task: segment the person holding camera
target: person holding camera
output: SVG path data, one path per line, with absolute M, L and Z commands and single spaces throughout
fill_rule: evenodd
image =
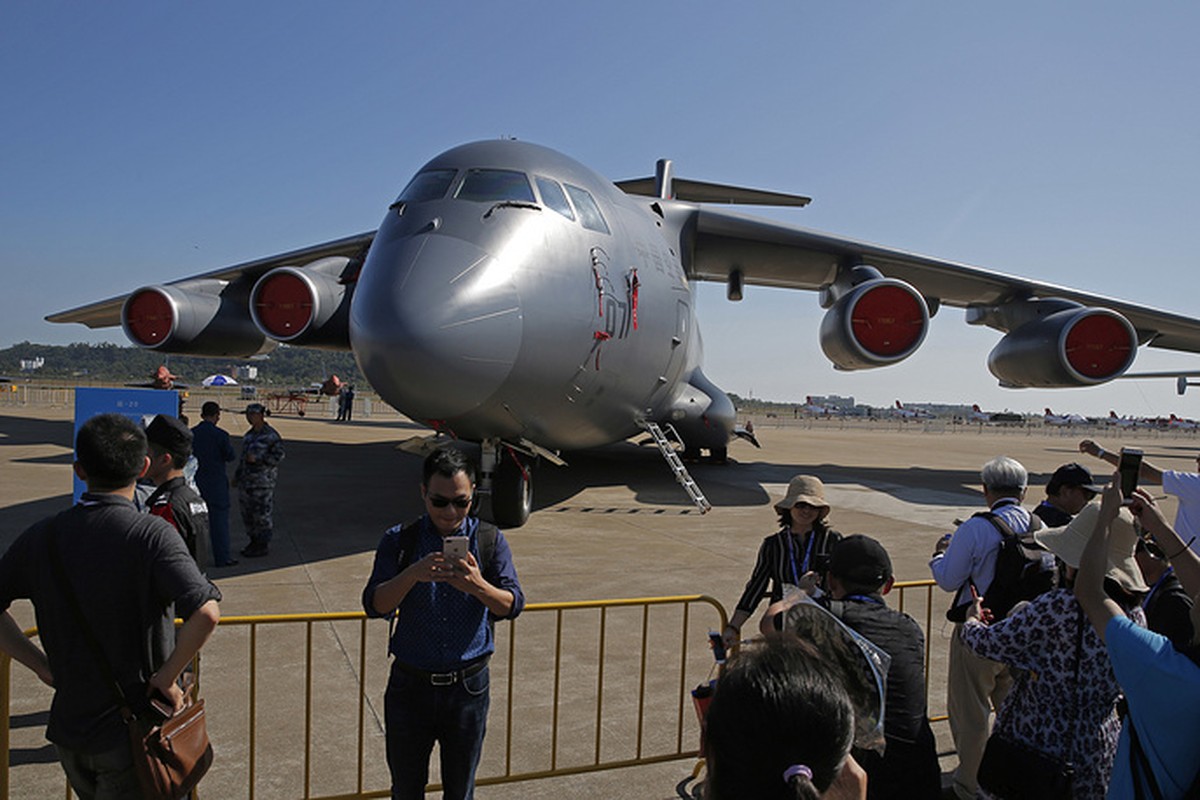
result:
M 1200 796 L 1200 640 L 1196 637 L 1185 647 L 1174 646 L 1165 636 L 1136 625 L 1105 591 L 1105 557 L 1119 528 L 1117 520 L 1126 504 L 1160 549 L 1171 558 L 1184 590 L 1200 601 L 1200 558 L 1167 522 L 1151 496 L 1140 488 L 1123 498 L 1117 479 L 1103 495 L 1099 516 L 1082 555 L 1073 592 L 1106 647 L 1116 679 L 1123 690 L 1127 706 L 1109 787 L 1108 798 L 1191 798 Z M 1192 620 L 1196 631 L 1200 629 L 1200 603 L 1193 606 Z
M 378 547 L 372 573 L 361 598 L 368 616 L 394 620 L 389 647 L 393 660 L 385 696 L 386 754 L 392 778 L 392 798 L 424 798 L 433 743 L 439 743 L 445 799 L 460 800 L 473 797 L 476 769 L 482 749 L 489 707 L 489 659 L 494 649 L 494 620 L 518 617 L 525 602 L 507 541 L 493 525 L 469 516 L 475 489 L 475 466 L 460 451 L 444 447 L 431 453 L 424 461 L 421 494 L 426 512 L 416 521 L 388 529 Z

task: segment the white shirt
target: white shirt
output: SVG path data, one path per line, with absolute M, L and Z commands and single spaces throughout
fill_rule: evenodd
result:
M 956 592 L 954 606 L 971 600 L 968 579 L 974 584 L 979 595 L 984 596 L 993 579 L 1002 536 L 993 523 L 987 519 L 973 516 L 962 523 L 954 533 L 944 554 L 933 557 L 929 563 L 933 578 L 943 590 Z M 1023 533 L 1029 528 L 1031 515 L 1015 498 L 1001 498 L 990 508 L 1016 533 Z
M 1178 507 L 1173 527 L 1186 544 L 1191 539 L 1190 547 L 1200 555 L 1200 538 L 1196 538 L 1200 530 L 1200 474 L 1180 471 L 1167 470 L 1163 472 L 1162 484 L 1165 492 L 1178 498 Z

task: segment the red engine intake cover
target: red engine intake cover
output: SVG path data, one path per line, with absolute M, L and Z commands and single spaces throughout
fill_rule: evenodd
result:
M 314 299 L 308 284 L 297 275 L 284 271 L 267 276 L 256 288 L 254 310 L 258 321 L 266 333 L 278 339 L 286 340 L 304 331 L 312 321 L 314 310 Z

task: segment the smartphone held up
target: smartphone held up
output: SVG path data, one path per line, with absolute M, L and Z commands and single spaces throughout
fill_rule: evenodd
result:
M 1137 489 L 1143 455 L 1143 451 L 1135 448 L 1122 448 L 1118 464 L 1118 471 L 1120 478 L 1120 484 L 1122 496 L 1127 504 L 1133 496 L 1136 489 Z

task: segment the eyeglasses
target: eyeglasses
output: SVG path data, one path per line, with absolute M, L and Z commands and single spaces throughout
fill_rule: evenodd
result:
M 428 495 L 427 498 L 431 505 L 436 508 L 444 508 L 451 504 L 457 509 L 463 510 L 469 508 L 472 502 L 472 497 L 462 497 L 448 498 L 438 495 Z
M 802 510 L 813 510 L 818 508 L 818 507 L 806 502 L 802 501 L 798 501 L 793 507 Z

